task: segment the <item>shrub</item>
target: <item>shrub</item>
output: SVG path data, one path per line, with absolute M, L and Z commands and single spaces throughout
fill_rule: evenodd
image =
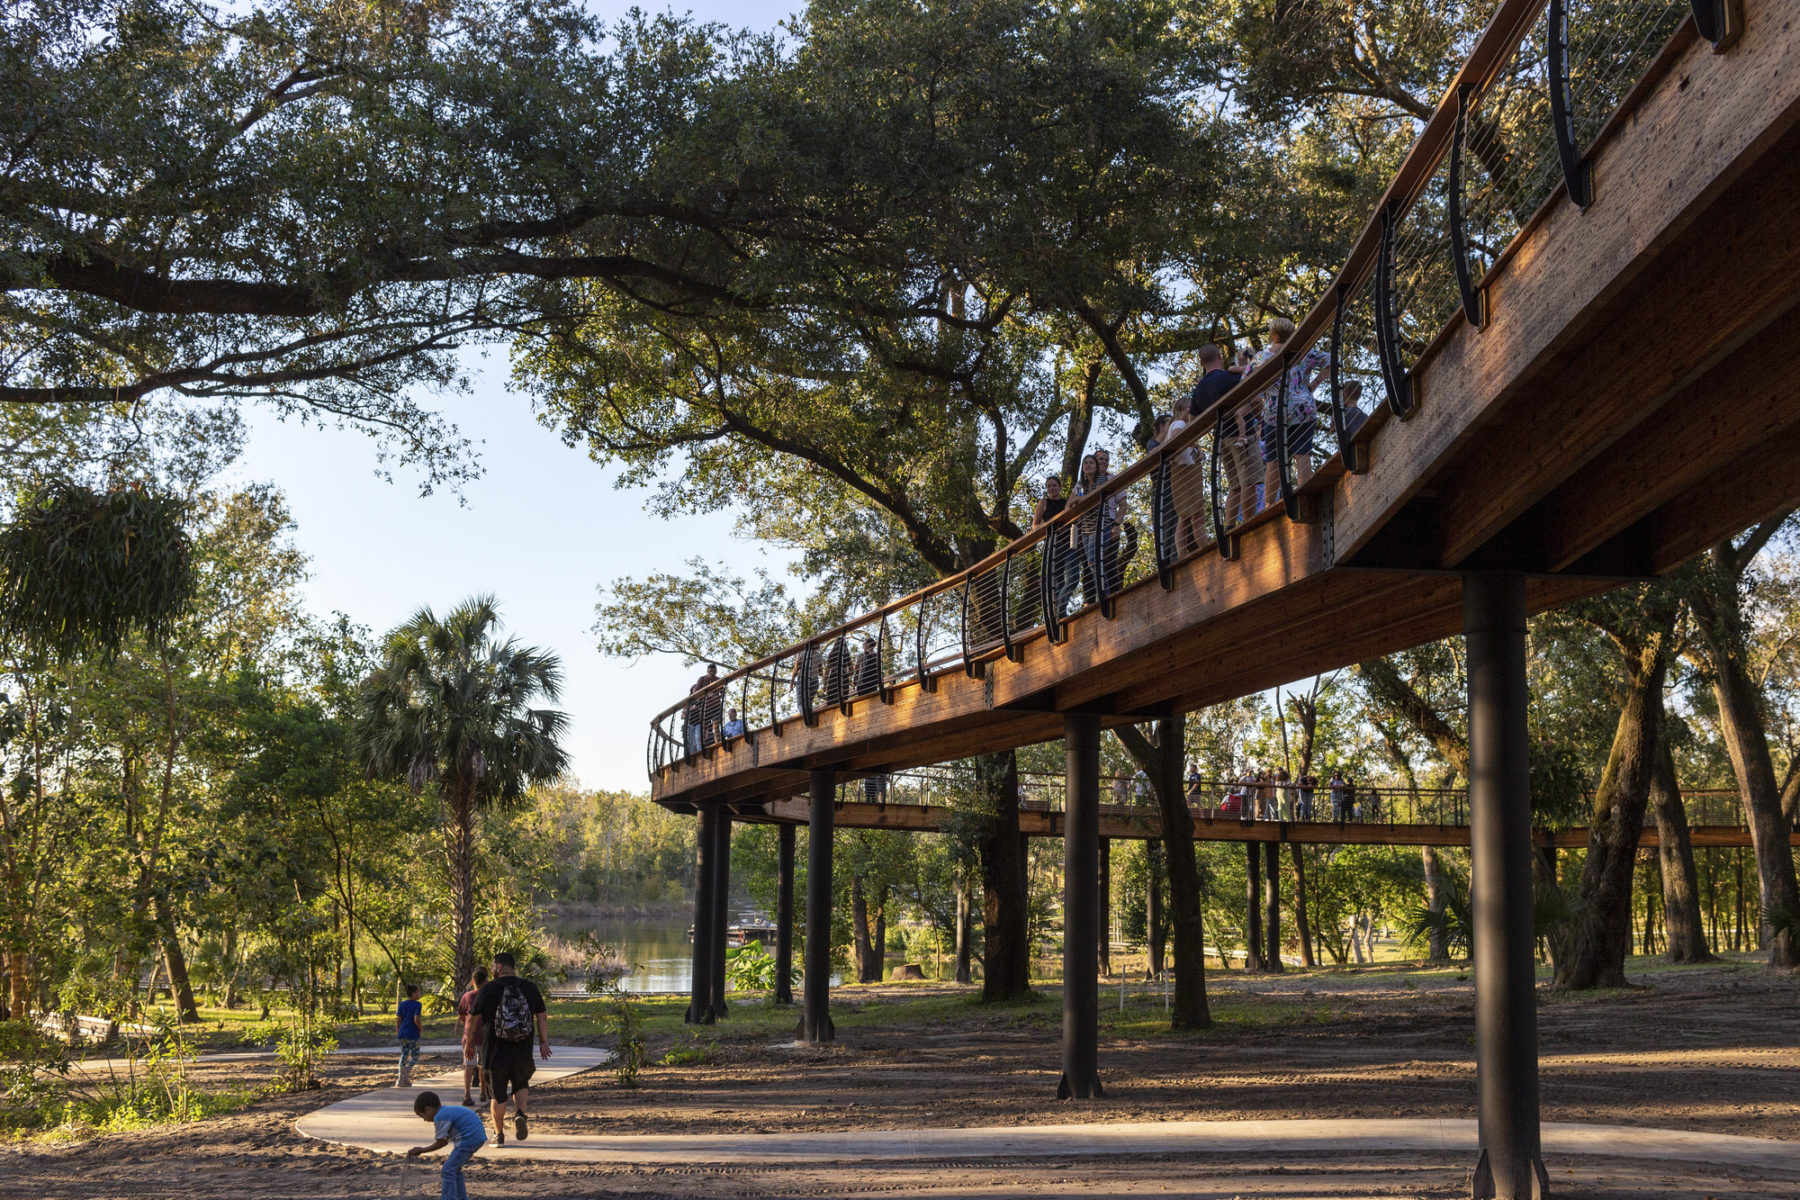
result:
M 777 979 L 775 958 L 764 949 L 760 942 L 752 941 L 737 949 L 727 951 L 726 966 L 726 981 L 732 989 L 742 991 L 773 991 Z M 790 967 L 790 985 L 800 982 L 801 972 L 797 967 Z

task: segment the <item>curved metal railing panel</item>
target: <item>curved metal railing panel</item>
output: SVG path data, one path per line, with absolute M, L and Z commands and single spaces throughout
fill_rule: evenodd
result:
M 1412 374 L 1458 318 L 1485 325 L 1484 283 L 1593 149 L 1697 6 L 1727 40 L 1735 35 L 1718 0 L 1502 0 L 1327 290 L 1289 337 L 1207 413 L 1060 513 L 966 570 L 726 676 L 706 694 L 688 697 L 653 718 L 646 758 L 651 775 L 719 744 L 736 744 L 723 733 L 725 714 L 735 707 L 746 726 L 745 740 L 867 701 L 880 704 L 908 683 L 930 691 L 948 671 L 976 673 L 1039 635 L 1060 643 L 1071 618 L 1092 608 L 1109 620 L 1118 595 L 1156 578 L 1168 587 L 1173 566 L 1212 549 L 1233 559 L 1238 530 L 1282 501 L 1290 519 L 1311 519 L 1305 500 L 1316 474 L 1336 461 L 1352 471 L 1368 470 L 1369 439 L 1382 412 L 1404 420 L 1419 404 Z

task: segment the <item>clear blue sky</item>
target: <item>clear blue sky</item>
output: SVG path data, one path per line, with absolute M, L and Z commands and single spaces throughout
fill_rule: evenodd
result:
M 397 470 L 392 484 L 377 478 L 373 446 L 362 434 L 305 428 L 252 408 L 248 450 L 227 479 L 270 481 L 285 491 L 298 527 L 296 541 L 312 560 L 305 601 L 320 616 L 341 610 L 380 634 L 426 603 L 441 610 L 472 594 L 496 593 L 510 633 L 561 654 L 567 678 L 563 707 L 571 716 L 570 746 L 578 779 L 590 787 L 644 790 L 644 739 L 650 716 L 685 693 L 693 672 L 668 659 L 631 664 L 602 658 L 594 649 L 593 625 L 597 584 L 675 567 L 697 554 L 744 569 L 787 561 L 732 538 L 727 514 L 664 521 L 646 513 L 644 492 L 615 490 L 611 471 L 600 468 L 535 421 L 527 397 L 509 392 L 506 354 L 497 348 L 480 364 L 473 394 L 440 399 L 436 406 L 478 445 L 485 475 L 455 494 L 419 495 L 419 477 Z M 752 0 L 731 4 L 715 2 L 674 6 L 704 19 L 767 28 L 801 5 Z M 621 14 L 626 4 L 593 4 L 600 16 Z

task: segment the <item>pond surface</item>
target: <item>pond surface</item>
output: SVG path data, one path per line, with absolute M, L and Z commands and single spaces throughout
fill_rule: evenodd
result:
M 623 917 L 615 918 L 563 915 L 545 921 L 549 931 L 569 940 L 586 931 L 613 948 L 622 960 L 632 965 L 633 970 L 619 981 L 622 990 L 635 993 L 686 993 L 692 989 L 692 946 L 687 937 L 691 917 Z M 756 908 L 732 905 L 728 924 L 765 923 L 768 919 Z

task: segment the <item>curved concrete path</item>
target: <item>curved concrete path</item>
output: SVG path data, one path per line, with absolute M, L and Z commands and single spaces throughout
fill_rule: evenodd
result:
M 1375 1151 L 1449 1153 L 1474 1157 L 1478 1150 L 1476 1121 L 1463 1119 L 1325 1119 L 1270 1121 L 1188 1121 L 767 1134 L 647 1135 L 534 1134 L 528 1142 L 484 1147 L 482 1155 L 558 1162 L 654 1165 L 809 1163 L 1058 1156 L 1278 1153 L 1328 1155 Z M 1547 1158 L 1623 1157 L 1800 1172 L 1800 1143 L 1700 1132 L 1611 1125 L 1552 1123 L 1542 1126 L 1543 1149 Z M 398 1153 L 429 1140 L 410 1104 L 418 1089 L 384 1088 L 320 1109 L 295 1123 L 303 1135 L 382 1153 Z M 546 1083 L 601 1065 L 609 1052 L 570 1046 L 541 1066 L 533 1082 Z M 460 1091 L 460 1072 L 425 1081 L 440 1091 Z
M 430 1143 L 432 1130 L 412 1111 L 413 1100 L 421 1091 L 435 1090 L 447 1104 L 461 1101 L 463 1076 L 461 1068 L 417 1079 L 413 1088 L 383 1087 L 321 1108 L 296 1120 L 296 1129 L 306 1137 L 387 1153 L 404 1153 L 409 1147 Z M 550 1060 L 539 1060 L 532 1082 L 534 1088 L 595 1068 L 611 1059 L 611 1050 L 580 1046 L 554 1047 Z M 572 1158 L 535 1153 L 540 1141 L 548 1143 L 556 1139 L 533 1136 L 525 1146 L 526 1153 L 517 1153 L 510 1137 L 505 1148 L 490 1144 L 481 1151 L 484 1156 L 500 1154 L 516 1157 L 555 1158 L 561 1161 L 608 1161 L 608 1156 L 599 1151 Z M 460 1046 L 447 1046 L 460 1055 Z M 561 1141 L 585 1141 L 579 1137 Z

